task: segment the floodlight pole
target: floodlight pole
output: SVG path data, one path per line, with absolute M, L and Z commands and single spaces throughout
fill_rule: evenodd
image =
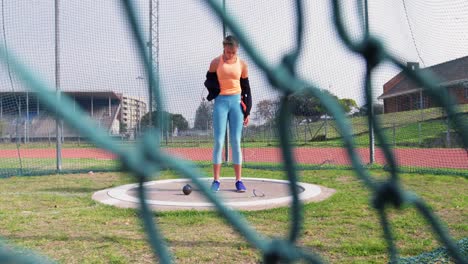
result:
M 60 53 L 59 24 L 59 0 L 55 0 L 55 81 L 57 100 L 60 101 L 61 94 L 60 87 Z M 63 129 L 62 120 L 56 115 L 56 169 L 59 173 L 62 169 L 62 139 Z
M 159 69 L 160 65 L 159 60 L 159 52 L 160 20 L 159 21 L 160 5 L 159 0 L 149 0 L 149 38 L 148 42 L 150 70 L 152 71 L 155 80 L 159 80 Z M 149 125 L 152 126 L 153 121 L 152 115 L 154 114 L 151 112 L 159 106 L 154 107 L 155 101 L 153 87 L 154 82 L 148 77 L 149 99 L 148 103 L 149 113 Z
M 149 53 L 148 51 L 149 57 L 150 67 L 149 67 L 152 72 L 153 68 L 153 41 L 152 43 L 153 31 L 153 0 L 149 0 L 149 40 L 148 45 Z M 149 123 L 149 127 L 152 127 L 152 88 L 151 81 L 148 77 L 148 89 L 149 89 L 148 93 L 149 97 L 148 103 L 149 113 L 148 111 Z

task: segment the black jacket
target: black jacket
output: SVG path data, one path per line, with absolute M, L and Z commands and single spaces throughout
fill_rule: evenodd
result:
M 215 72 L 207 72 L 206 77 L 204 84 L 207 89 L 209 93 L 207 97 L 207 100 L 210 101 L 214 99 L 219 95 L 220 91 L 220 86 L 218 80 L 217 73 Z
M 249 116 L 252 106 L 252 102 L 250 84 L 248 78 L 240 78 L 241 92 L 241 99 L 242 99 L 241 103 L 243 112 L 245 117 Z M 217 72 L 207 72 L 206 77 L 204 84 L 207 89 L 209 93 L 206 100 L 210 101 L 214 99 L 219 95 L 220 91 L 220 86 L 218 81 Z

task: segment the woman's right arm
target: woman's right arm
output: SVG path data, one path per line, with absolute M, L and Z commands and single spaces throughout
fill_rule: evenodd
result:
M 215 58 L 210 64 L 209 70 L 206 75 L 206 79 L 204 84 L 206 88 L 207 88 L 209 93 L 206 100 L 210 101 L 217 97 L 217 96 L 220 92 L 219 82 L 217 77 L 216 70 L 218 63 L 218 59 Z

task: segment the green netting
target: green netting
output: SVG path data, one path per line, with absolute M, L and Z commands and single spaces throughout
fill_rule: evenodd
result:
M 413 264 L 415 263 L 419 264 L 419 263 L 423 264 L 432 263 L 449 263 L 451 259 L 448 253 L 446 248 L 441 247 L 431 252 L 427 252 L 420 255 L 411 257 L 403 258 L 399 259 L 399 263 L 409 263 Z M 457 242 L 457 245 L 460 249 L 463 256 L 466 257 L 468 256 L 468 239 L 465 238 Z
M 149 83 L 142 63 L 137 57 L 138 49 L 122 15 L 123 7 L 116 2 L 60 2 L 55 6 L 55 1 L 27 3 L 4 0 L 2 4 L 1 35 L 4 48 L 24 61 L 49 84 L 57 84 L 63 95 L 74 99 L 68 110 L 82 109 L 102 128 L 123 146 L 133 147 L 149 124 L 149 116 L 156 117 L 156 104 L 150 100 Z M 202 84 L 208 61 L 218 54 L 219 43 L 215 41 L 223 34 L 221 24 L 205 4 L 196 1 L 174 2 L 152 0 L 136 3 L 136 11 L 148 49 L 150 61 L 164 88 L 161 93 L 165 100 L 168 121 L 161 130 L 161 147 L 191 160 L 210 161 L 213 137 L 211 115 L 212 103 L 205 100 L 206 91 Z M 19 175 L 43 175 L 57 170 L 61 172 L 119 171 L 117 157 L 108 152 L 99 150 L 91 140 L 66 124 L 57 126 L 54 111 L 41 102 L 35 91 L 28 89 L 7 63 L 0 72 L 0 177 Z M 443 109 L 409 77 L 404 78 L 397 90 L 404 90 L 402 95 L 384 92 L 393 81 L 404 75 L 398 67 L 388 61 L 384 61 L 376 67 L 372 76 L 374 111 L 401 167 L 410 172 L 428 172 L 467 175 L 466 157 L 461 137 Z M 419 3 L 394 2 L 370 4 L 368 14 L 369 30 L 379 36 L 391 54 L 415 67 L 420 63 L 422 68 L 449 80 L 441 83 L 458 95 L 460 115 L 466 117 L 468 110 L 468 85 L 466 73 L 460 72 L 468 61 L 465 51 L 467 41 L 464 29 L 467 6 L 460 3 L 450 3 L 442 7 Z M 366 115 L 368 111 L 364 90 L 357 88 L 364 85 L 362 70 L 365 66 L 364 60 L 345 47 L 331 26 L 332 11 L 328 3 L 305 3 L 303 9 L 307 18 L 303 26 L 303 47 L 296 64 L 297 75 L 323 89 L 347 105 L 346 111 L 359 155 L 364 162 L 383 168 L 389 167 L 379 146 L 385 143 L 371 136 Z M 311 165 L 353 169 L 346 155 L 341 133 L 332 115 L 309 93 L 304 101 L 292 95 L 291 125 L 288 129 L 291 144 L 298 148 L 295 160 L 305 168 Z M 261 51 L 266 64 L 274 65 L 282 61 L 280 55 L 294 49 L 295 3 L 279 2 L 273 5 L 233 1 L 222 1 L 226 12 L 237 20 L 252 42 L 252 47 Z M 281 95 L 241 46 L 240 56 L 248 62 L 255 95 L 251 123 L 243 132 L 244 163 L 252 167 L 259 162 L 279 163 L 281 155 L 277 118 Z M 354 39 L 362 34 L 356 10 L 364 9 L 344 2 L 346 27 Z M 197 58 L 187 60 L 188 53 Z
M 374 132 L 390 175 L 385 182 L 376 181 L 372 178 L 357 151 L 353 132 L 349 129 L 353 121 L 347 118 L 343 108 L 335 98 L 313 83 L 301 77 L 297 71 L 298 60 L 303 51 L 305 14 L 302 1 L 295 1 L 295 38 L 294 47 L 277 63 L 268 62 L 260 51 L 253 43 L 236 20 L 226 14 L 221 5 L 213 0 L 206 0 L 207 4 L 226 25 L 228 29 L 240 39 L 243 49 L 250 57 L 252 61 L 263 73 L 280 97 L 277 120 L 274 125 L 277 129 L 277 143 L 281 147 L 282 165 L 290 183 L 293 200 L 290 211 L 291 217 L 291 225 L 288 237 L 281 239 L 270 239 L 255 231 L 239 213 L 228 208 L 202 183 L 199 175 L 203 175 L 194 163 L 172 157 L 161 148 L 167 128 L 156 125 L 165 123 L 163 113 L 165 106 L 158 78 L 153 70 L 153 62 L 147 52 L 145 39 L 136 10 L 131 1 L 122 1 L 127 18 L 149 83 L 151 98 L 159 113 L 155 127 L 143 134 L 134 148 L 129 148 L 116 139 L 109 137 L 108 132 L 79 107 L 70 112 L 70 107 L 75 101 L 54 91 L 38 73 L 33 72 L 11 52 L 7 52 L 5 45 L 0 46 L 2 62 L 29 88 L 34 91 L 38 101 L 48 109 L 57 109 L 52 114 L 61 119 L 81 137 L 89 139 L 96 147 L 109 151 L 118 157 L 124 170 L 132 172 L 140 183 L 139 196 L 141 203 L 141 217 L 153 252 L 161 263 L 172 263 L 172 257 L 149 208 L 145 201 L 146 193 L 143 183 L 158 174 L 162 168 L 170 168 L 176 171 L 183 177 L 190 178 L 193 182 L 216 207 L 219 213 L 251 244 L 262 252 L 265 263 L 291 262 L 301 260 L 312 263 L 321 263 L 320 256 L 296 246 L 303 220 L 302 209 L 295 186 L 298 180 L 296 158 L 293 154 L 293 139 L 291 131 L 291 101 L 289 95 L 299 92 L 303 92 L 311 94 L 320 101 L 329 116 L 333 117 L 333 129 L 340 135 L 341 143 L 350 159 L 352 167 L 372 194 L 372 206 L 377 210 L 387 244 L 391 262 L 398 262 L 398 252 L 392 232 L 386 209 L 391 206 L 398 208 L 405 206 L 413 206 L 428 221 L 435 235 L 446 248 L 452 258 L 459 263 L 467 263 L 458 247 L 440 222 L 423 200 L 414 193 L 403 189 L 398 176 L 399 168 L 392 147 L 396 144 L 388 134 L 390 130 L 395 142 L 397 124 L 387 122 L 378 118 L 373 109 L 372 76 L 377 67 L 383 63 L 392 64 L 423 89 L 425 93 L 441 107 L 443 119 L 449 120 L 451 129 L 460 135 L 461 148 L 468 148 L 468 125 L 460 107 L 456 105 L 454 98 L 444 89 L 440 89 L 436 77 L 426 72 L 414 71 L 410 69 L 398 58 L 390 53 L 378 38 L 363 27 L 360 39 L 350 35 L 343 22 L 342 8 L 339 1 L 333 1 L 333 22 L 345 46 L 364 59 L 366 67 L 364 90 L 366 105 L 370 106 L 364 121 Z M 9 252 L 0 251 L 0 260 L 21 263 L 37 262 L 31 258 L 14 255 Z M 17 96 L 14 101 L 18 103 L 21 99 Z M 405 123 L 397 126 L 405 128 Z M 422 116 L 421 123 L 426 120 Z

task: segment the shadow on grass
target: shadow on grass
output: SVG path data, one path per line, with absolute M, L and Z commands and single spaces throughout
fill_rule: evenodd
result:
M 104 234 L 100 236 L 93 235 L 85 236 L 68 236 L 64 234 L 48 234 L 46 235 L 16 235 L 4 236 L 2 237 L 10 241 L 24 241 L 32 242 L 36 241 L 42 243 L 45 241 L 52 243 L 60 241 L 69 242 L 76 241 L 97 243 L 117 243 L 121 245 L 126 245 L 134 243 L 139 243 L 147 237 L 142 234 L 142 237 L 134 237 L 132 238 L 123 236 L 109 235 Z M 178 240 L 166 239 L 168 246 L 173 247 L 209 247 L 207 248 L 215 247 L 236 248 L 240 246 L 247 248 L 251 247 L 249 244 L 243 241 L 223 241 L 201 240 Z

